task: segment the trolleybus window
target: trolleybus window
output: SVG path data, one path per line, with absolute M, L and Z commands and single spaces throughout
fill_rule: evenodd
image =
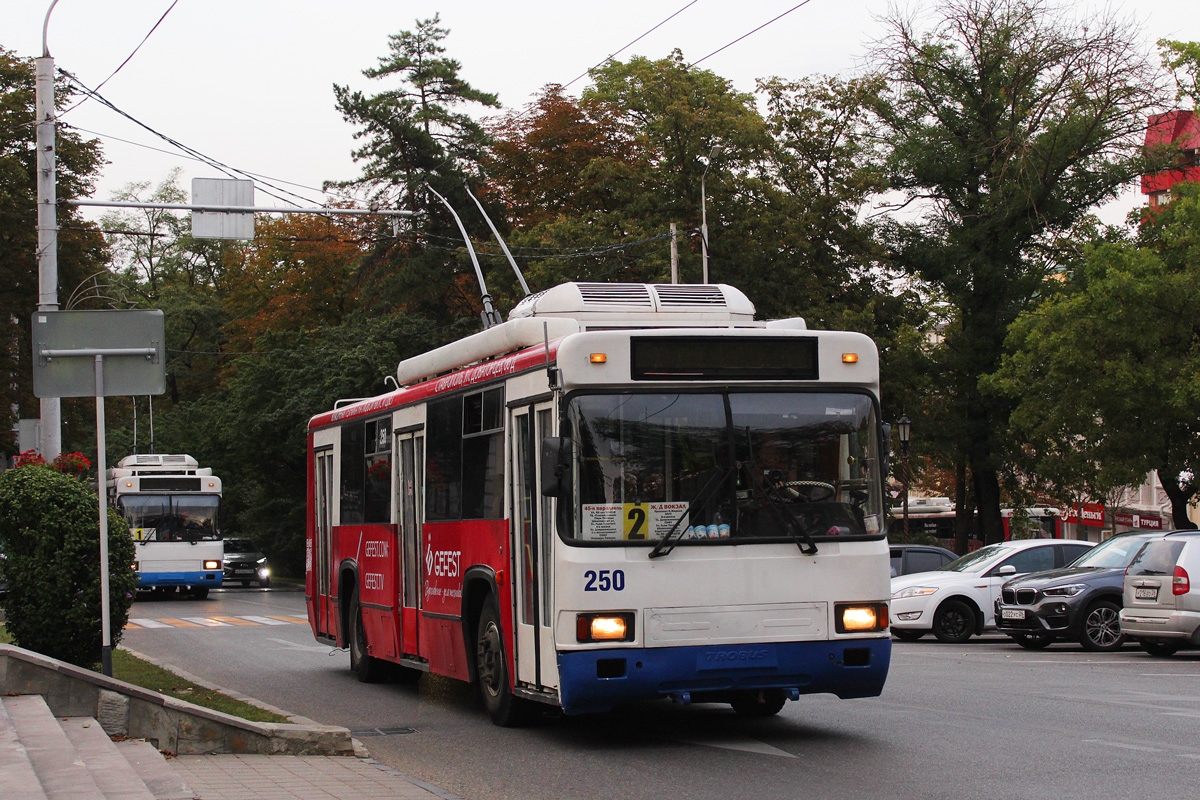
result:
M 501 519 L 504 515 L 503 413 L 504 403 L 503 387 L 432 401 L 427 406 L 427 448 L 426 519 L 433 521 L 468 519 Z
M 656 541 L 675 529 L 672 539 L 698 540 L 773 541 L 803 535 L 814 537 L 873 536 L 883 534 L 882 488 L 870 479 L 878 454 L 876 414 L 870 396 L 850 393 L 761 393 L 586 394 L 571 399 L 566 416 L 567 435 L 573 439 L 575 503 L 561 503 L 574 511 L 560 515 L 561 533 L 569 540 L 592 542 Z
M 158 495 L 120 495 L 117 500 L 117 505 L 129 523 L 135 541 L 196 541 L 220 539 L 217 521 L 220 498 L 214 495 L 178 495 L 174 496 Z
M 391 479 L 390 420 L 383 419 L 346 425 L 342 430 L 341 477 L 341 523 L 386 523 L 390 521 L 391 492 Z

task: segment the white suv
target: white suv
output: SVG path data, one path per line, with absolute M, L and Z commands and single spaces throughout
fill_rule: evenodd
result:
M 890 624 L 892 633 L 901 640 L 916 640 L 931 631 L 940 642 L 959 643 L 994 626 L 994 607 L 1003 583 L 1019 575 L 1064 567 L 1093 547 L 1093 543 L 1071 540 L 1033 539 L 1004 542 L 985 546 L 935 570 L 893 578 L 891 583 Z
M 1195 574 L 1200 579 L 1200 531 L 1187 531 L 1168 534 L 1161 539 L 1148 542 L 1135 557 L 1126 571 L 1123 586 L 1123 608 L 1120 615 L 1120 629 L 1137 641 L 1145 651 L 1154 656 L 1169 656 L 1184 648 L 1200 647 L 1200 591 L 1192 587 L 1190 575 Z

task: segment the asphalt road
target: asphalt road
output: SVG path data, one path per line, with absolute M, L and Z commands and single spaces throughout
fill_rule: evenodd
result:
M 1039 652 L 1024 651 L 1002 636 L 987 636 L 956 647 L 927 641 L 894 644 L 892 669 L 882 698 L 842 701 L 830 696 L 803 697 L 772 719 L 745 722 L 724 706 L 678 706 L 665 702 L 636 704 L 604 716 L 572 718 L 548 715 L 527 728 L 512 730 L 493 727 L 464 684 L 427 675 L 417 684 L 358 684 L 348 669 L 348 654 L 316 643 L 305 623 L 303 597 L 299 592 L 230 589 L 213 593 L 208 601 L 138 601 L 130 616 L 162 626 L 126 629 L 122 644 L 219 684 L 320 722 L 349 726 L 378 760 L 469 800 L 561 800 L 573 798 L 717 798 L 1031 799 L 1191 797 L 1200 781 L 1200 651 L 1157 660 L 1132 647 L 1113 654 L 1089 654 L 1076 645 L 1058 644 Z

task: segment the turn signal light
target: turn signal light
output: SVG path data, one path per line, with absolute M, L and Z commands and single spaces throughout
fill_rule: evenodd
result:
M 603 364 L 607 362 L 607 353 L 591 353 L 589 356 L 590 363 L 597 364 Z
M 203 569 L 208 570 L 216 570 L 221 568 L 221 562 L 218 560 L 206 560 L 203 564 Z
M 842 353 L 842 362 L 848 364 L 853 364 L 858 363 L 859 357 L 857 353 Z
M 869 603 L 865 604 L 841 604 L 835 605 L 835 628 L 838 633 L 858 633 L 882 631 L 888 627 L 888 607 L 886 603 Z
M 629 612 L 615 613 L 577 614 L 577 641 L 582 642 L 619 641 L 632 641 L 634 633 L 634 614 Z

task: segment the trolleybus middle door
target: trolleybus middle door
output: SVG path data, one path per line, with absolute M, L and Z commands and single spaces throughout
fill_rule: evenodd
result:
M 399 606 L 401 610 L 401 654 L 414 655 L 420 653 L 418 631 L 422 593 L 421 525 L 422 521 L 421 501 L 423 490 L 424 439 L 421 430 L 400 430 L 395 436 L 396 492 L 396 518 L 402 554 Z
M 513 478 L 512 542 L 515 601 L 515 656 L 517 681 L 538 688 L 556 688 L 558 684 L 552 625 L 552 607 L 553 501 L 541 495 L 537 465 L 542 439 L 552 434 L 552 403 L 546 403 L 512 409 L 513 446 L 511 474 Z

